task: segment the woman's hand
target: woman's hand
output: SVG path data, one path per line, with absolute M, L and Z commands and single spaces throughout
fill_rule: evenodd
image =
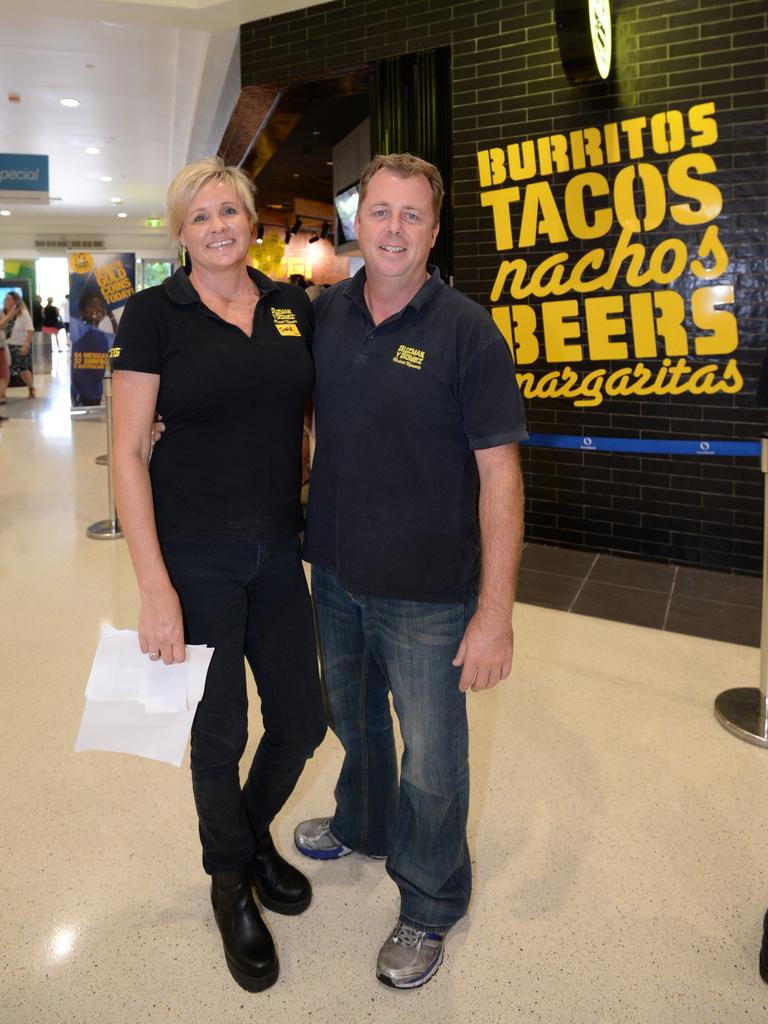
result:
M 143 595 L 139 617 L 139 641 L 141 653 L 148 654 L 152 661 L 162 660 L 167 665 L 184 662 L 186 657 L 182 612 L 179 600 L 175 590 L 170 586 Z
M 302 478 L 301 483 L 303 487 L 309 482 L 311 469 L 310 438 L 308 431 L 305 428 L 302 441 Z
M 152 425 L 151 440 L 152 447 L 161 440 L 166 427 L 163 421 L 162 415 L 156 412 Z

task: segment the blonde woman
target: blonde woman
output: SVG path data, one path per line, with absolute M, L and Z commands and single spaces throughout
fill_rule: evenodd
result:
M 191 765 L 204 868 L 212 877 L 211 898 L 229 969 L 240 985 L 251 991 L 266 989 L 278 978 L 278 957 L 251 890 L 265 908 L 284 914 L 299 914 L 311 903 L 310 882 L 277 853 L 268 830 L 325 733 L 310 602 L 300 559 L 302 444 L 304 413 L 314 379 L 310 347 L 313 319 L 312 308 L 301 288 L 273 282 L 246 263 L 256 217 L 252 185 L 245 173 L 209 157 L 181 170 L 167 192 L 170 232 L 187 251 L 192 269 L 180 269 L 163 284 L 130 297 L 121 319 L 112 354 L 116 500 L 140 590 L 139 638 L 143 653 L 166 664 L 185 660 L 185 642 L 216 647 L 192 731 Z M 253 668 L 265 730 L 241 789 L 238 766 L 247 740 L 247 699 L 244 658 Z M 156 408 L 168 427 L 150 463 L 150 429 Z

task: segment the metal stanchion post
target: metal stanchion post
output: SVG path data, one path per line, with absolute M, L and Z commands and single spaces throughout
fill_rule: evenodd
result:
M 118 539 L 123 536 L 117 516 L 117 512 L 114 497 L 111 466 L 112 462 L 113 441 L 112 426 L 112 378 L 111 367 L 107 366 L 104 377 L 105 419 L 106 418 L 107 440 L 108 494 L 110 519 L 99 521 L 88 527 L 87 536 L 92 539 Z
M 757 746 L 768 748 L 768 435 L 764 435 L 761 441 L 761 470 L 764 476 L 763 557 L 762 588 L 760 688 L 746 687 L 730 689 L 719 694 L 715 701 L 715 714 L 721 725 L 737 737 Z

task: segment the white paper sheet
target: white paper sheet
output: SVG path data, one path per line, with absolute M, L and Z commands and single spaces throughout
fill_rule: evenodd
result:
M 183 758 L 196 708 L 203 695 L 206 675 L 214 650 L 210 647 L 187 645 L 185 663 L 170 665 L 151 660 L 140 651 L 137 632 L 104 626 L 94 659 L 86 688 L 86 702 L 75 750 L 100 750 L 129 753 L 164 761 L 179 766 Z

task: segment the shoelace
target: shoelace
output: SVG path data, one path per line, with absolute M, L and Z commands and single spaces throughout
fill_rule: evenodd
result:
M 426 932 L 418 929 L 404 922 L 399 922 L 393 937 L 393 942 L 399 942 L 403 945 L 409 948 L 419 948 L 423 942 Z

